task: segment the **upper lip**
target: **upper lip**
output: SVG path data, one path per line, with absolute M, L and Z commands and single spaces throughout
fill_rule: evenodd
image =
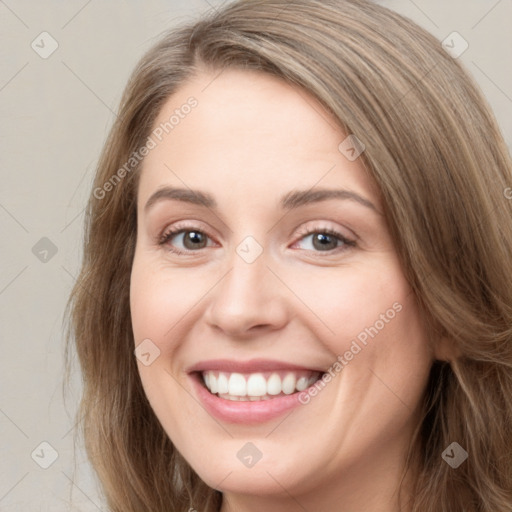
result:
M 254 359 L 246 361 L 242 361 L 223 359 L 209 360 L 201 361 L 191 366 L 187 369 L 187 373 L 208 371 L 211 370 L 222 371 L 231 373 L 235 372 L 240 373 L 252 373 L 268 371 L 291 370 L 299 371 L 300 370 L 309 370 L 318 371 L 324 373 L 324 369 L 310 367 L 276 360 L 260 359 Z

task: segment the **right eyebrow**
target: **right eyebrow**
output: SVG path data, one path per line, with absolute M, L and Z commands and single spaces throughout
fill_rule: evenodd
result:
M 167 187 L 159 188 L 155 193 L 153 193 L 146 203 L 144 209 L 146 212 L 159 201 L 172 199 L 193 204 L 204 206 L 211 209 L 217 209 L 217 204 L 214 198 L 209 194 L 204 192 L 181 188 Z

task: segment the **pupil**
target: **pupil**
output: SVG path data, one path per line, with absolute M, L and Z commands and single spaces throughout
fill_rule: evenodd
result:
M 187 232 L 187 234 L 184 238 L 184 242 L 185 246 L 187 246 L 187 241 L 191 241 L 192 247 L 187 247 L 188 248 L 193 248 L 191 249 L 197 248 L 197 244 L 201 244 L 205 240 L 202 240 L 202 234 L 198 232 L 190 231 L 191 232 Z
M 334 238 L 329 235 L 320 233 L 313 238 L 313 244 L 315 248 L 325 249 L 336 248 L 336 240 L 332 239 Z M 328 247 L 329 244 L 333 245 L 331 246 L 333 247 Z

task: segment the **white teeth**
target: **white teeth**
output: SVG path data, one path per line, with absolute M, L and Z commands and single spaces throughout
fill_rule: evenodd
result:
M 229 389 L 228 394 L 232 396 L 247 396 L 247 384 L 245 379 L 243 375 L 238 373 L 232 373 L 229 379 L 228 385 Z
M 255 374 L 251 374 L 247 382 L 247 395 L 251 397 L 256 397 L 263 396 L 267 393 L 267 388 L 266 381 L 262 373 L 256 373 Z
M 297 381 L 296 385 L 296 389 L 299 391 L 303 391 L 303 390 L 307 389 L 307 388 L 309 384 L 309 379 L 306 377 L 300 377 Z
M 247 374 L 212 371 L 208 371 L 202 372 L 203 381 L 212 394 L 217 394 L 222 398 L 237 401 L 255 401 L 271 399 L 279 395 L 289 395 L 299 391 L 303 391 L 316 382 L 321 375 L 320 372 L 305 370 L 298 371 L 278 372 L 262 372 Z
M 228 381 L 226 375 L 222 373 L 221 372 L 218 376 L 217 383 L 217 392 L 220 394 L 227 394 L 229 391 Z M 235 393 L 230 393 L 233 394 Z
M 209 376 L 209 388 L 212 394 L 213 393 L 218 393 L 217 378 L 214 374 L 211 373 Z
M 294 374 L 292 373 L 288 373 L 285 377 L 282 382 L 282 389 L 283 393 L 287 394 L 292 394 L 295 390 L 296 382 L 296 378 Z
M 281 379 L 279 375 L 275 373 L 273 373 L 270 377 L 267 382 L 267 393 L 270 395 L 278 395 L 282 390 L 281 383 Z
M 234 396 L 227 394 L 221 394 L 223 395 L 218 395 L 225 399 L 233 401 L 239 401 L 240 399 L 240 397 Z

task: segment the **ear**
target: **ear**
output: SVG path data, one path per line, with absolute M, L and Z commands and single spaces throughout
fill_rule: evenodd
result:
M 458 358 L 462 355 L 458 347 L 453 339 L 443 336 L 436 342 L 433 348 L 434 355 L 435 359 L 448 362 Z

